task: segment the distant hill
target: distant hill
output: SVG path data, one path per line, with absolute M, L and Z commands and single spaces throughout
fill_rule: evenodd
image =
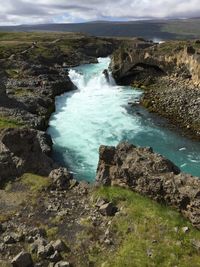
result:
M 164 40 L 171 39 L 179 39 L 200 38 L 200 18 L 193 18 L 191 19 L 186 19 L 182 20 L 178 19 L 170 20 L 150 20 L 121 22 L 117 22 L 99 21 L 83 23 L 65 24 L 50 24 L 32 25 L 10 26 L 1 26 L 0 31 L 18 32 L 19 31 L 49 31 L 80 32 L 87 33 L 91 35 L 99 36 L 103 36 L 132 37 L 138 36 L 149 39 L 160 39 Z

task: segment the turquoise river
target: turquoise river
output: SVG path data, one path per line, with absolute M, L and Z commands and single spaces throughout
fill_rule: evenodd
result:
M 74 174 L 76 178 L 90 181 L 94 181 L 96 169 L 98 161 L 98 149 L 101 144 L 108 145 L 115 145 L 122 141 L 127 141 L 136 145 L 153 147 L 154 151 L 164 155 L 180 167 L 182 171 L 189 173 L 193 175 L 200 176 L 200 144 L 182 136 L 174 130 L 170 130 L 166 121 L 148 112 L 137 104 L 141 96 L 142 92 L 127 86 L 116 86 L 111 77 L 109 84 L 102 73 L 104 69 L 108 68 L 110 62 L 110 58 L 99 58 L 99 63 L 83 65 L 70 70 L 69 75 L 74 84 L 78 87 L 78 90 L 70 92 L 56 98 L 56 112 L 52 115 L 48 132 L 52 137 L 54 144 L 54 157 L 59 161 L 67 166 Z M 130 103 L 137 103 L 131 106 Z

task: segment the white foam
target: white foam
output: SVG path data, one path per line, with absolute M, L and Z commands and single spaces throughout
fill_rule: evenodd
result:
M 72 81 L 79 89 L 61 96 L 56 99 L 56 111 L 51 118 L 49 132 L 53 139 L 55 145 L 61 152 L 66 163 L 70 165 L 71 170 L 78 175 L 78 178 L 87 179 L 94 179 L 96 166 L 98 161 L 98 149 L 101 144 L 108 145 L 115 145 L 124 140 L 143 146 L 152 146 L 158 152 L 164 155 L 173 161 L 186 171 L 191 170 L 198 174 L 198 164 L 195 162 L 199 160 L 199 154 L 195 150 L 200 151 L 200 147 L 187 140 L 164 128 L 155 126 L 152 122 L 152 118 L 147 113 L 144 117 L 136 113 L 130 115 L 127 111 L 128 102 L 137 102 L 141 95 L 141 92 L 128 87 L 117 86 L 111 77 L 108 83 L 102 71 L 108 67 L 110 60 L 109 58 L 100 58 L 98 64 L 93 64 L 81 66 L 70 70 L 69 75 Z

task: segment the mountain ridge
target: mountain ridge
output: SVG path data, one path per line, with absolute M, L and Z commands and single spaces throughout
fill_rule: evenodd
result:
M 159 38 L 164 40 L 185 39 L 196 39 L 200 38 L 200 18 L 194 18 L 190 19 L 161 19 L 157 20 L 153 19 L 149 20 L 126 21 L 96 21 L 76 23 L 54 23 L 48 24 L 28 25 L 6 26 L 0 26 L 0 32 L 25 32 L 42 31 L 47 32 L 51 31 L 55 32 L 81 32 L 97 36 L 101 36 L 130 37 L 134 37 L 139 36 L 148 39 Z

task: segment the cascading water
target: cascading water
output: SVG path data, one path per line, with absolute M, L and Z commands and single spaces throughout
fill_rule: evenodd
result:
M 122 141 L 128 141 L 134 144 L 142 146 L 152 146 L 155 151 L 166 156 L 179 166 L 184 171 L 200 177 L 200 144 L 183 137 L 159 124 L 164 122 L 152 115 L 142 108 L 138 106 L 132 107 L 128 106 L 128 102 L 137 102 L 143 92 L 128 87 L 116 86 L 112 80 L 108 83 L 102 71 L 108 67 L 110 60 L 109 58 L 100 58 L 98 64 L 90 64 L 77 67 L 70 70 L 69 75 L 74 84 L 78 87 L 77 91 L 67 93 L 61 96 L 56 98 L 56 112 L 52 115 L 48 131 L 52 136 L 54 144 L 54 151 L 56 159 L 67 165 L 77 178 L 92 181 L 95 179 L 95 174 L 98 161 L 98 149 L 101 144 L 108 145 L 115 145 Z

